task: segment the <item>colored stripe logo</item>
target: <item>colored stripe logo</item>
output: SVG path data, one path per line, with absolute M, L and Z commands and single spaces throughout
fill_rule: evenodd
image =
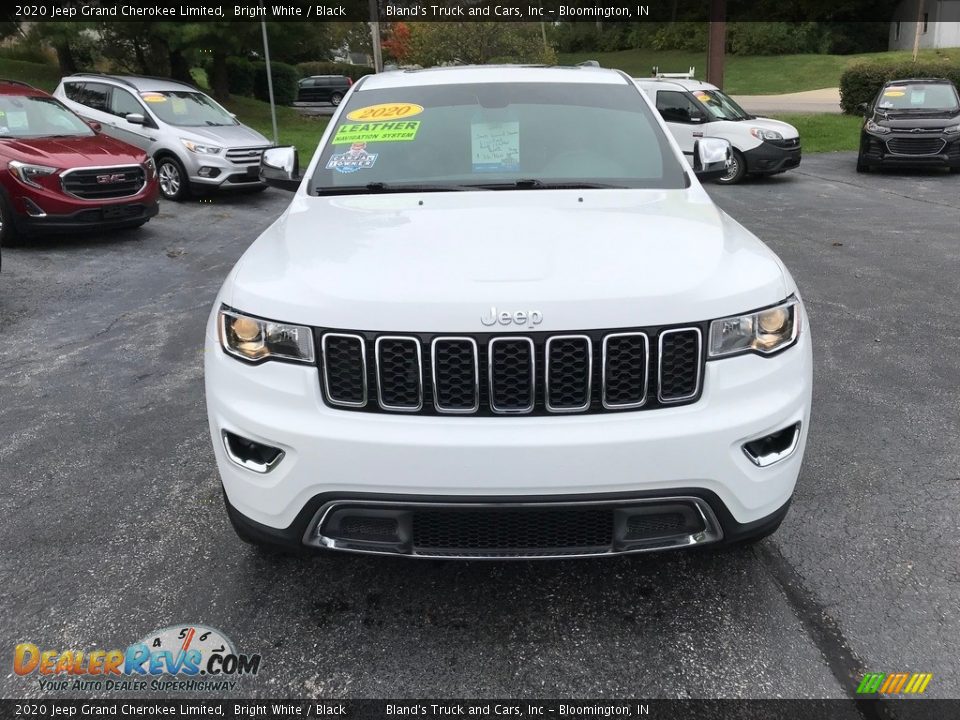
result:
M 906 694 L 923 694 L 933 677 L 932 673 L 902 673 L 865 673 L 856 691 L 857 694 L 881 694 L 885 695 Z

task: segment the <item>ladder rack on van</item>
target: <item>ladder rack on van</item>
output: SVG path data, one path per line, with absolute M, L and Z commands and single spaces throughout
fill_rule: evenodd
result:
M 695 79 L 695 67 L 692 65 L 686 73 L 663 73 L 659 71 L 659 66 L 655 66 L 652 68 L 653 72 L 653 77 L 660 79 L 684 79 L 691 80 Z

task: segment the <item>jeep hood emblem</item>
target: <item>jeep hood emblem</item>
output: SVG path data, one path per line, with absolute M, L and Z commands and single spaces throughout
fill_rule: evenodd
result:
M 493 326 L 498 324 L 504 326 L 514 325 L 523 326 L 536 326 L 542 323 L 543 319 L 542 311 L 536 310 L 498 311 L 495 306 L 491 306 L 480 318 L 482 324 L 486 326 Z

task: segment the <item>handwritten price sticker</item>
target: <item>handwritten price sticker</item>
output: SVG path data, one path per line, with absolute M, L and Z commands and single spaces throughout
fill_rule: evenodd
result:
M 405 119 L 422 113 L 424 108 L 418 104 L 408 103 L 386 103 L 359 108 L 347 114 L 349 120 L 360 122 L 383 121 Z

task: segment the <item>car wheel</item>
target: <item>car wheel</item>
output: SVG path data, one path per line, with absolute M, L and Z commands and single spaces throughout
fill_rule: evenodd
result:
M 4 246 L 9 247 L 17 245 L 21 238 L 18 234 L 15 226 L 13 212 L 5 194 L 0 191 L 0 246 Z
M 732 155 L 732 163 L 726 175 L 721 177 L 716 180 L 717 184 L 730 185 L 740 182 L 746 174 L 746 164 L 743 155 L 737 150 L 733 148 Z
M 177 158 L 170 156 L 164 156 L 157 161 L 157 171 L 161 195 L 166 199 L 174 201 L 186 200 L 190 194 L 189 182 L 184 167 Z
M 856 166 L 856 173 L 868 173 L 870 169 L 868 165 L 862 161 L 862 157 L 858 155 Z
M 331 104 L 335 106 L 339 105 L 343 98 L 343 93 L 336 92 L 331 95 Z

